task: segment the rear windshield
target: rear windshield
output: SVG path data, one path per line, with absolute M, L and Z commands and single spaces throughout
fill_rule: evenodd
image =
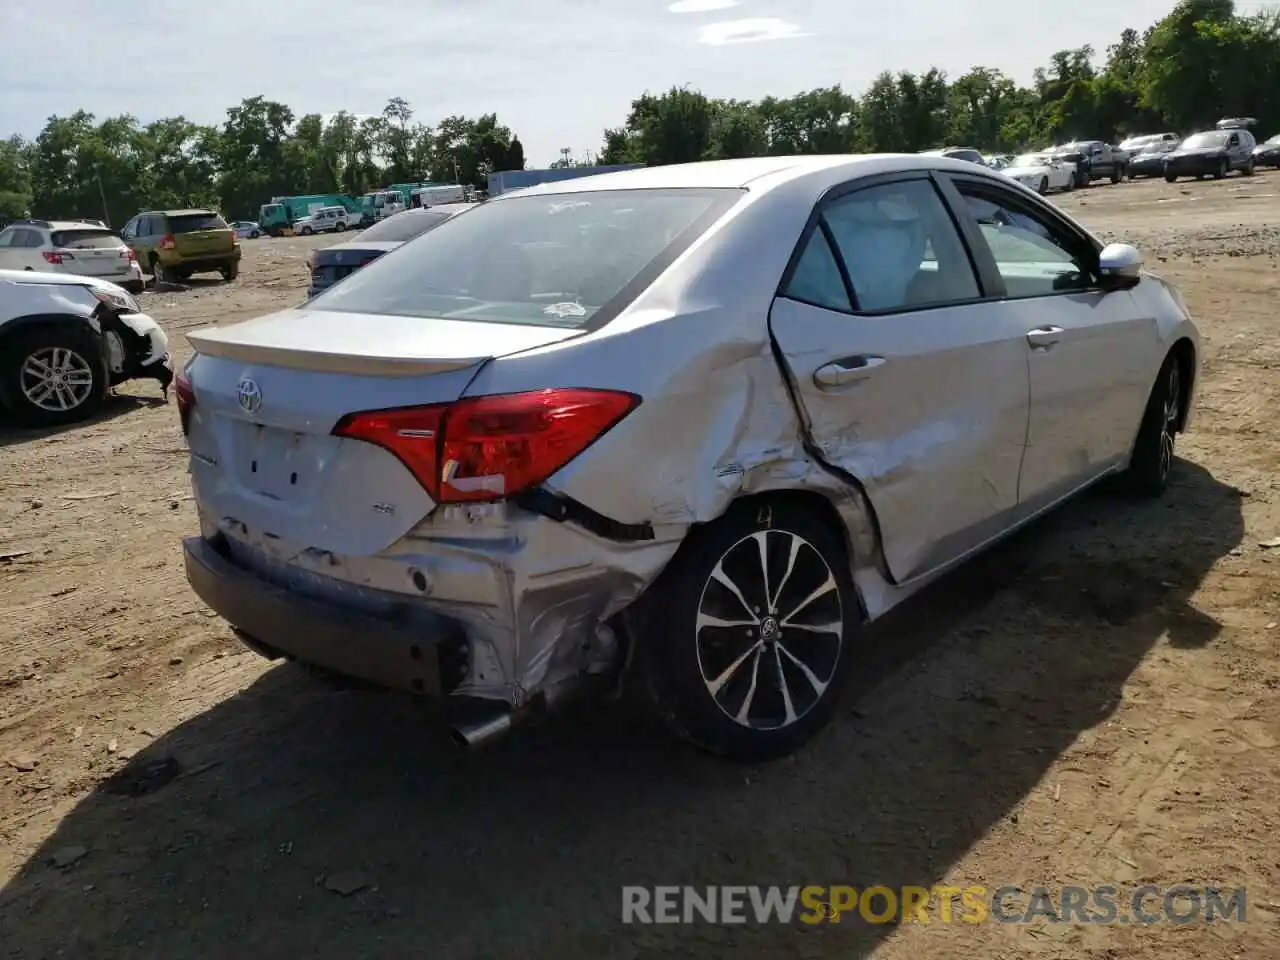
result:
M 410 240 L 443 223 L 451 216 L 447 213 L 429 213 L 407 212 L 393 216 L 358 234 L 355 239 L 360 240 L 384 242 L 402 242 Z
M 216 214 L 187 214 L 167 217 L 170 232 L 176 234 L 228 228 L 226 221 L 220 216 Z
M 661 267 L 712 225 L 743 193 L 736 189 L 644 190 L 596 191 L 511 197 L 479 206 L 450 220 L 374 262 L 307 304 L 309 309 L 565 327 L 580 329 L 596 326 L 622 307 L 624 290 L 633 282 L 652 282 Z
M 85 249 L 100 248 L 110 249 L 124 246 L 123 241 L 109 230 L 95 229 L 71 229 L 69 230 L 55 231 L 51 236 L 51 241 L 54 247 L 59 248 Z

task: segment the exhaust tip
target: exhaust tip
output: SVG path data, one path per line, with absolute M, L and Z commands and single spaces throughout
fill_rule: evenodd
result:
M 466 750 L 474 750 L 502 738 L 510 731 L 513 725 L 512 715 L 504 713 L 479 722 L 451 726 L 449 730 L 450 738 L 457 747 Z

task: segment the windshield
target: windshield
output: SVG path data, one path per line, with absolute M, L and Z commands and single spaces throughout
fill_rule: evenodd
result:
M 72 229 L 53 232 L 51 236 L 52 245 L 56 248 L 91 249 L 109 249 L 124 246 L 123 241 L 109 230 L 83 229 Z
M 1120 148 L 1126 150 L 1130 150 L 1151 145 L 1160 139 L 1159 135 L 1145 135 L 1125 140 L 1120 144 Z
M 170 233 L 176 234 L 218 229 L 225 229 L 229 226 L 218 214 L 203 213 L 201 214 L 187 214 L 167 217 Z
M 1184 140 L 1180 146 L 1184 149 L 1199 149 L 1222 146 L 1226 141 L 1228 134 L 1221 132 L 1205 132 L 1191 135 Z
M 660 268 L 712 225 L 743 193 L 736 189 L 650 189 L 642 190 L 589 191 L 514 197 L 480 206 L 397 248 L 310 302 L 309 309 L 520 324 L 584 328 L 634 281 L 651 282 Z
M 1026 154 L 1017 156 L 1011 165 L 1015 167 L 1021 167 L 1040 166 L 1046 164 L 1050 158 L 1045 154 Z
M 354 240 L 385 242 L 403 242 L 415 238 L 449 219 L 450 214 L 409 211 L 398 214 L 358 234 Z

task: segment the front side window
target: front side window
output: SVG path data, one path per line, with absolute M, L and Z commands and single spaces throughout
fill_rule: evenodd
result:
M 921 179 L 870 187 L 839 198 L 828 206 L 822 215 L 851 283 L 857 310 L 866 312 L 913 309 L 979 298 L 980 290 L 966 251 L 945 206 L 931 182 Z
M 581 192 L 514 197 L 478 207 L 448 221 L 370 264 L 308 304 L 308 309 L 535 325 L 588 329 L 597 313 L 647 270 L 676 255 L 721 217 L 743 194 L 739 189 L 649 189 Z
M 956 184 L 992 255 L 1010 297 L 1030 297 L 1086 289 L 1094 284 L 1084 251 L 1077 251 L 1075 239 L 1063 234 L 1047 221 L 1022 209 L 1016 204 L 968 184 Z

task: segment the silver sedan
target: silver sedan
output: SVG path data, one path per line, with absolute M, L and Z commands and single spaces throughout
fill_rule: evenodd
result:
M 1146 271 L 1134 247 L 1104 243 L 1032 191 L 973 163 L 920 156 L 812 156 L 759 158 L 641 169 L 530 188 L 484 203 L 393 251 L 302 307 L 189 335 L 195 351 L 178 389 L 201 531 L 184 542 L 189 581 L 253 650 L 469 707 L 454 729 L 461 743 L 481 742 L 574 695 L 626 688 L 642 692 L 671 729 L 704 749 L 757 759 L 791 752 L 825 723 L 859 654 L 865 626 L 958 563 L 1102 478 L 1119 473 L 1139 496 L 1165 491 L 1176 435 L 1189 425 L 1200 358 L 1199 335 L 1177 290 Z

